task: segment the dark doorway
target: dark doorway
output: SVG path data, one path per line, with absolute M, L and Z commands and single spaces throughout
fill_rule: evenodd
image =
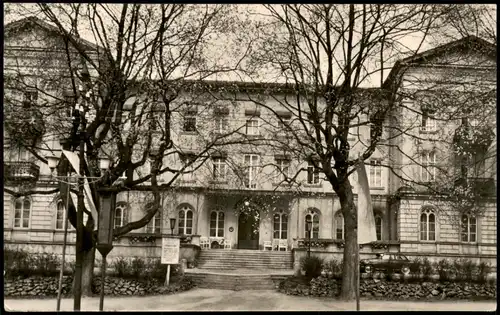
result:
M 238 223 L 238 249 L 259 249 L 259 225 L 260 221 L 256 210 L 252 210 L 254 211 L 249 213 L 243 212 L 240 213 Z

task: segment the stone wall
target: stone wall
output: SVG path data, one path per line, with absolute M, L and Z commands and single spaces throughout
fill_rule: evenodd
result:
M 106 295 L 129 295 L 127 296 L 158 294 L 164 294 L 188 290 L 193 287 L 192 281 L 186 278 L 176 282 L 172 282 L 169 287 L 164 287 L 162 281 L 141 281 L 130 279 L 126 279 L 110 277 L 106 277 L 105 282 L 104 291 Z M 20 278 L 10 279 L 4 279 L 4 296 L 57 296 L 59 277 L 30 277 L 24 279 Z M 63 296 L 70 294 L 73 280 L 71 276 L 63 276 L 62 291 Z M 100 293 L 101 285 L 101 278 L 100 277 L 94 277 L 92 285 L 92 291 L 96 294 Z

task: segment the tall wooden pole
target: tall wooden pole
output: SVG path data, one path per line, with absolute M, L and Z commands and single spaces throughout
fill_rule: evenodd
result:
M 78 179 L 77 221 L 76 255 L 75 269 L 74 304 L 74 311 L 80 311 L 81 307 L 82 287 L 83 252 L 83 244 L 84 230 L 83 217 L 85 204 L 84 203 L 84 175 L 85 171 L 84 166 L 84 161 L 85 121 L 85 106 L 83 106 L 83 111 L 81 111 L 81 127 L 80 132 L 79 155 L 79 169 L 80 175 Z
M 69 199 L 71 198 L 70 193 L 70 185 L 68 182 L 67 189 L 67 197 L 65 210 L 64 231 L 64 235 L 62 253 L 62 257 L 61 268 L 59 278 L 58 290 L 57 303 L 57 311 L 60 311 L 60 307 L 62 292 L 62 287 L 63 275 L 65 264 L 65 253 L 67 241 L 68 223 L 68 217 Z
M 107 260 L 106 262 L 107 255 L 103 255 L 102 259 L 101 276 L 101 284 L 100 299 L 99 310 L 102 311 L 103 311 L 104 296 L 105 283 L 106 269 L 107 264 L 106 266 Z
M 356 290 L 356 311 L 360 311 L 360 261 L 359 244 L 356 244 Z

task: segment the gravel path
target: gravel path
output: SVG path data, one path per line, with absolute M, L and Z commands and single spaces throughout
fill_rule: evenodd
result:
M 241 310 L 284 311 L 288 310 L 337 311 L 350 311 L 355 310 L 355 302 L 342 302 L 327 298 L 316 298 L 310 297 L 288 296 L 275 291 L 233 291 L 206 289 L 195 289 L 174 295 L 139 297 L 106 297 L 104 303 L 104 310 L 109 311 L 182 311 L 194 310 L 203 311 L 234 311 Z M 496 311 L 496 301 L 450 301 L 422 302 L 361 300 L 361 310 L 380 311 L 421 311 L 425 310 L 436 311 Z M 4 299 L 5 306 L 14 311 L 55 311 L 56 305 L 56 299 Z M 99 307 L 99 297 L 82 298 L 82 311 L 97 311 Z M 73 299 L 63 299 L 61 305 L 61 311 L 71 311 L 73 307 Z

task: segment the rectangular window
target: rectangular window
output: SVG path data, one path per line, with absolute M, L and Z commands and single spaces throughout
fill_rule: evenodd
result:
M 227 130 L 228 123 L 228 119 L 224 116 L 216 116 L 215 119 L 215 132 L 217 133 L 224 134 Z
M 383 187 L 382 184 L 382 170 L 381 161 L 379 160 L 371 160 L 370 162 L 370 166 L 369 181 L 370 187 Z
M 309 162 L 307 170 L 308 172 L 307 183 L 310 184 L 318 184 L 320 179 L 319 172 L 320 170 L 314 166 L 315 165 L 311 162 Z
M 259 133 L 259 123 L 257 119 L 248 119 L 246 122 L 246 134 L 249 135 L 258 135 Z
M 29 199 L 28 198 L 22 199 L 23 198 L 18 198 L 15 202 L 14 224 L 14 227 L 27 228 L 29 228 L 31 203 Z
M 244 183 L 246 188 L 251 188 L 253 189 L 257 187 L 256 182 L 256 177 L 259 160 L 259 156 L 257 155 L 245 155 L 245 174 Z
M 191 114 L 186 114 L 185 118 L 184 116 L 184 121 L 183 130 L 187 132 L 195 132 L 196 130 L 196 116 L 195 116 Z
M 435 154 L 432 150 L 427 152 L 423 152 L 420 157 L 420 178 L 421 182 L 431 182 L 435 180 L 436 170 L 435 163 L 436 165 L 435 158 Z
M 59 230 L 63 229 L 64 227 L 65 211 L 66 213 L 62 200 L 59 200 L 56 205 L 56 229 Z
M 436 131 L 437 125 L 437 123 L 435 119 L 430 118 L 426 112 L 423 112 L 421 116 L 421 126 L 420 128 L 421 132 L 432 132 Z
M 213 159 L 213 178 L 216 180 L 221 181 L 226 179 L 226 171 L 227 173 L 226 164 L 226 159 L 222 157 L 218 157 Z
M 210 237 L 224 237 L 224 212 L 220 211 L 212 211 L 210 218 Z
M 161 233 L 161 212 L 158 210 L 157 212 L 147 225 L 146 228 L 146 233 L 152 233 L 157 234 Z
M 288 159 L 276 159 L 276 163 L 277 171 L 276 169 L 277 174 L 275 178 L 275 183 L 282 183 L 288 180 L 290 176 L 289 172 L 290 162 Z

